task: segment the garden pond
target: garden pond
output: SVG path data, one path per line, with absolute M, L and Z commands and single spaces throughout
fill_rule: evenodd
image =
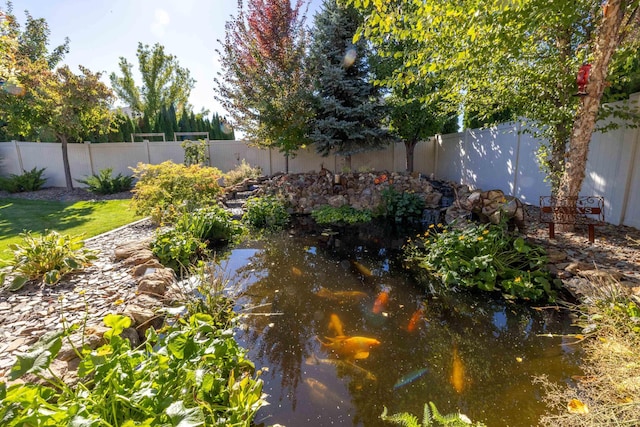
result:
M 439 291 L 437 286 L 417 282 L 403 267 L 400 247 L 403 241 L 374 237 L 373 231 L 362 227 L 351 233 L 340 232 L 284 234 L 245 243 L 233 249 L 221 266 L 239 294 L 236 301 L 242 322 L 235 336 L 260 371 L 269 404 L 257 413 L 256 425 L 371 426 L 391 425 L 379 419 L 386 405 L 390 414 L 409 412 L 421 420 L 425 402 L 433 401 L 441 413 L 447 414 L 459 411 L 490 426 L 531 426 L 547 409 L 541 399 L 543 389 L 532 379 L 544 375 L 553 383 L 571 382 L 571 376 L 580 375 L 581 349 L 570 335 L 578 333 L 566 312 L 507 301 L 500 296 L 460 290 Z

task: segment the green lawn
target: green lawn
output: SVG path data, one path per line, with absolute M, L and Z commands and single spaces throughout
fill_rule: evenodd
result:
M 11 253 L 7 251 L 9 244 L 19 242 L 20 240 L 19 234 L 25 230 L 36 232 L 42 232 L 46 230 L 55 230 L 63 234 L 76 235 L 84 234 L 86 238 L 94 236 L 142 218 L 130 210 L 130 200 L 87 201 L 73 202 L 46 201 L 0 198 L 0 259 L 7 260 L 11 257 Z

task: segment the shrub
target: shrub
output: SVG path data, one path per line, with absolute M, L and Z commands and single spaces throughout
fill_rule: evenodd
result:
M 38 169 L 34 167 L 31 171 L 26 171 L 20 175 L 11 174 L 8 178 L 0 178 L 0 189 L 13 193 L 21 192 L 34 191 L 40 190 L 47 180 L 41 177 L 45 169 L 46 168 Z
M 68 235 L 61 235 L 55 231 L 49 231 L 41 236 L 34 236 L 29 232 L 21 233 L 22 243 L 9 245 L 13 253 L 13 259 L 8 263 L 11 267 L 9 274 L 15 276 L 9 288 L 11 290 L 17 290 L 30 280 L 42 279 L 45 284 L 54 285 L 60 281 L 64 275 L 81 269 L 91 264 L 96 258 L 96 252 L 85 248 L 81 236 L 72 237 Z M 4 276 L 0 276 L 0 284 L 4 282 Z
M 253 179 L 258 178 L 262 176 L 262 172 L 261 168 L 257 167 L 253 167 L 244 160 L 246 159 L 242 159 L 241 163 L 232 170 L 228 171 L 225 175 L 225 185 L 230 186 L 240 182 L 247 178 L 251 178 Z
M 134 169 L 134 175 L 138 180 L 133 190 L 134 195 L 132 202 L 137 214 L 144 215 L 150 215 L 153 222 L 157 224 L 164 222 L 173 222 L 179 213 L 185 211 L 192 211 L 200 207 L 216 202 L 216 197 L 221 191 L 218 181 L 222 175 L 218 169 L 210 167 L 196 165 L 186 166 L 168 161 L 158 165 L 140 164 Z
M 205 243 L 188 231 L 173 229 L 169 229 L 158 232 L 151 244 L 151 248 L 153 253 L 163 265 L 172 268 L 177 272 L 183 272 L 198 259 L 204 257 L 207 253 L 207 247 Z
M 204 140 L 201 139 L 197 141 L 186 140 L 181 143 L 181 147 L 184 149 L 185 153 L 184 164 L 188 166 L 194 165 L 198 165 L 209 166 L 209 160 L 207 152 L 208 150 L 208 143 Z
M 425 205 L 424 200 L 418 195 L 412 192 L 399 192 L 392 187 L 388 187 L 381 191 L 383 204 L 382 205 L 382 213 L 385 217 L 393 219 L 397 224 L 409 220 L 421 218 Z
M 372 217 L 372 213 L 369 209 L 361 210 L 356 209 L 347 204 L 337 208 L 327 205 L 325 205 L 314 211 L 310 214 L 318 224 L 332 224 L 343 223 L 350 224 L 371 222 Z
M 198 314 L 185 318 L 175 319 L 158 334 L 152 327 L 147 330 L 145 343 L 135 350 L 120 333 L 131 324 L 130 318 L 117 315 L 107 315 L 103 321 L 110 329 L 103 334 L 106 344 L 94 350 L 87 347 L 75 349 L 81 360 L 78 371 L 81 381 L 76 385 L 68 385 L 49 368 L 62 346 L 63 338 L 70 330 L 45 335 L 30 352 L 19 356 L 8 377 L 13 381 L 27 374 L 34 374 L 41 383 L 0 383 L 0 418 L 3 426 L 45 425 L 86 426 L 185 426 L 208 425 L 250 426 L 257 411 L 265 404 L 262 393 L 263 382 L 255 374 L 254 364 L 246 358 L 246 351 L 235 342 L 232 330 L 217 328 L 208 314 Z
M 113 168 L 107 168 L 99 171 L 99 174 L 95 174 L 84 180 L 75 180 L 78 182 L 87 185 L 90 192 L 100 194 L 113 194 L 130 190 L 132 187 L 134 176 L 123 176 L 121 173 L 114 177 L 112 174 Z
M 555 293 L 552 288 L 553 280 L 546 267 L 547 259 L 545 250 L 541 247 L 528 244 L 524 239 L 508 232 L 505 226 L 488 224 L 480 225 L 470 223 L 466 228 L 442 228 L 440 233 L 435 231 L 440 227 L 431 225 L 425 235 L 410 243 L 405 249 L 408 261 L 415 267 L 426 269 L 430 273 L 440 278 L 444 284 L 478 288 L 487 291 L 499 290 L 507 296 L 535 300 L 545 297 L 551 300 L 555 299 Z
M 283 202 L 274 196 L 265 196 L 263 197 L 251 198 L 246 201 L 246 211 L 243 217 L 243 222 L 256 229 L 261 229 L 271 231 L 275 231 L 283 229 L 289 223 L 289 214 Z
M 242 233 L 242 228 L 240 222 L 233 220 L 231 213 L 218 205 L 213 205 L 207 207 L 201 208 L 189 213 L 184 213 L 177 221 L 175 225 L 176 230 L 190 233 L 191 235 L 204 242 L 213 245 L 230 241 L 235 237 Z

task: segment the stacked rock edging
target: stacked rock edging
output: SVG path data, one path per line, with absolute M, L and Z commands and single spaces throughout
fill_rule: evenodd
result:
M 261 187 L 256 191 L 256 195 L 279 195 L 288 202 L 292 208 L 294 214 L 308 214 L 324 205 L 339 207 L 345 205 L 349 205 L 357 209 L 369 209 L 374 210 L 382 204 L 382 191 L 391 187 L 399 192 L 411 192 L 421 196 L 424 200 L 427 208 L 441 208 L 441 202 L 451 201 L 451 197 L 443 197 L 443 192 L 452 193 L 450 184 L 441 182 L 434 182 L 417 173 L 413 174 L 393 172 L 336 174 L 324 169 L 319 172 L 277 175 L 261 182 Z

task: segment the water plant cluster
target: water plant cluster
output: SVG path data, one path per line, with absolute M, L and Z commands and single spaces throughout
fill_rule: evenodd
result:
M 209 425 L 248 426 L 259 408 L 265 404 L 262 392 L 262 381 L 256 377 L 253 363 L 245 357 L 245 351 L 238 346 L 231 330 L 217 327 L 210 315 L 201 313 L 184 318 L 176 318 L 161 330 L 147 329 L 146 342 L 136 349 L 120 333 L 130 325 L 130 318 L 117 315 L 109 315 L 103 320 L 110 329 L 103 335 L 107 343 L 92 351 L 87 345 L 75 349 L 81 360 L 78 371 L 80 381 L 72 386 L 61 380 L 51 368 L 51 364 L 69 335 L 78 326 L 44 336 L 29 353 L 19 356 L 9 375 L 9 380 L 17 380 L 29 374 L 39 379 L 40 383 L 0 383 L 0 419 L 6 427 L 28 425 L 51 426 L 67 425 L 82 426 L 156 426 L 160 425 L 187 426 Z
M 319 224 L 349 224 L 366 223 L 371 221 L 373 217 L 371 210 L 365 209 L 359 210 L 349 205 L 345 205 L 338 207 L 334 207 L 327 205 L 325 205 L 311 212 L 311 217 Z
M 445 226 L 441 224 L 433 225 L 423 234 L 419 235 L 405 246 L 405 256 L 408 268 L 419 271 L 423 270 L 439 279 L 446 285 L 452 287 L 460 286 L 470 288 L 476 288 L 486 291 L 499 291 L 509 298 L 518 298 L 535 301 L 543 299 L 552 300 L 556 298 L 556 283 L 546 267 L 547 259 L 545 249 L 529 243 L 522 237 L 508 231 L 505 224 L 483 224 L 469 223 L 462 226 Z

